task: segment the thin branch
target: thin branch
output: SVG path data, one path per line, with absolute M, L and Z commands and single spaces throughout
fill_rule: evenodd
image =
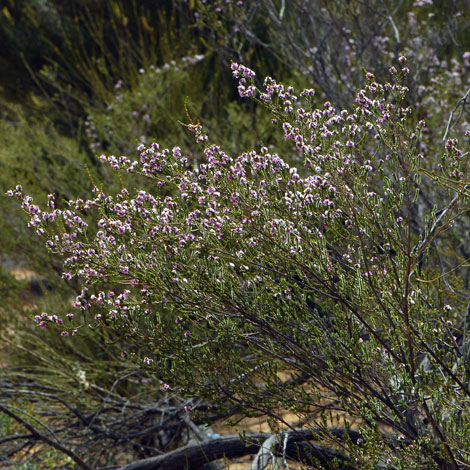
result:
M 7 437 L 0 438 L 0 444 L 2 444 L 6 442 L 23 439 L 29 439 L 35 436 L 32 435 L 34 434 L 16 434 L 18 435 L 5 436 Z
M 21 424 L 30 431 L 33 436 L 58 450 L 63 453 L 67 455 L 80 467 L 85 470 L 94 470 L 86 463 L 76 454 L 70 449 L 65 447 L 59 442 L 55 441 L 41 433 L 33 426 L 15 413 L 8 407 L 0 403 L 0 411 L 1 411 L 16 421 Z
M 470 87 L 466 92 L 464 96 L 459 100 L 451 112 L 448 121 L 444 135 L 442 139 L 444 141 L 445 141 L 448 135 L 448 134 L 455 126 L 459 121 L 461 117 L 469 95 L 470 93 Z M 458 117 L 452 126 L 451 125 L 453 119 L 454 113 L 461 104 L 462 107 L 460 113 Z

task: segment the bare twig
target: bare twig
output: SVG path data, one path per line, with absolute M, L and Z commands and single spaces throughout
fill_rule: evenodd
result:
M 444 135 L 442 139 L 444 141 L 446 140 L 449 133 L 455 126 L 459 121 L 463 113 L 464 108 L 467 103 L 467 99 L 470 93 L 470 88 L 469 88 L 461 99 L 460 98 L 453 109 L 450 114 Z M 454 123 L 452 125 L 452 121 L 454 116 L 455 111 L 457 110 L 460 105 L 461 109 L 459 115 Z
M 64 446 L 59 442 L 52 439 L 41 433 L 33 426 L 25 420 L 11 410 L 10 407 L 0 404 L 0 411 L 11 417 L 13 419 L 24 426 L 33 436 L 63 453 L 71 458 L 77 465 L 85 470 L 94 470 L 85 462 L 74 452 L 70 449 Z

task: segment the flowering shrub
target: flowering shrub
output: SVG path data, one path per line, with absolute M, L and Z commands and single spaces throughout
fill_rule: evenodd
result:
M 454 263 L 452 274 L 441 270 L 440 250 L 448 249 L 462 231 L 468 197 L 468 158 L 455 139 L 448 140 L 441 160 L 420 152 L 419 143 L 425 122 L 414 125 L 405 102 L 408 88 L 402 83 L 409 71 L 404 56 L 391 68 L 392 83 L 379 84 L 369 72 L 366 86 L 357 95 L 351 111 L 337 111 L 329 101 L 315 107 L 313 89 L 300 92 L 266 77 L 262 90 L 256 86 L 254 71 L 232 63 L 240 94 L 265 103 L 284 136 L 303 157 L 303 162 L 295 167 L 265 147 L 233 156 L 209 141 L 201 125 L 190 121 L 187 126 L 203 149 L 204 161 L 194 169 L 180 148 L 161 149 L 157 143 L 139 146 L 139 158 L 101 156 L 125 180 L 125 173 L 137 173 L 156 182 L 154 192 L 124 188 L 116 195 L 95 186 L 93 199 L 71 201 L 67 210 L 56 209 L 53 196 L 44 211 L 18 188 L 8 194 L 20 198 L 33 226 L 52 251 L 65 257 L 63 278 L 79 277 L 84 283 L 75 304 L 83 315 L 48 313 L 35 318 L 41 327 L 58 323 L 63 335 L 72 335 L 88 324 L 116 329 L 135 344 L 131 356 L 159 377 L 164 391 L 206 398 L 223 408 L 237 403 L 244 414 L 263 413 L 280 420 L 277 410 L 287 408 L 322 430 L 323 438 L 336 443 L 354 468 L 458 468 L 469 463 L 468 315 L 457 288 L 465 261 L 455 249 L 446 261 Z M 341 422 L 347 429 L 354 422 L 363 435 L 359 440 L 331 430 Z M 83 213 L 96 214 L 97 236 L 89 236 Z M 421 198 L 435 198 L 429 211 Z M 290 381 L 281 381 L 281 372 L 292 376 Z M 422 194 L 420 188 L 435 188 Z

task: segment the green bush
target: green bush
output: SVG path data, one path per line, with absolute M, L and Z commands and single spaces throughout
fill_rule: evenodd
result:
M 9 193 L 21 199 L 34 227 L 53 252 L 65 256 L 66 278 L 76 276 L 85 282 L 75 305 L 83 311 L 83 317 L 62 318 L 60 312 L 38 315 L 34 320 L 41 326 L 57 325 L 65 337 L 90 322 L 123 334 L 135 343 L 135 358 L 164 381 L 163 390 L 204 398 L 224 409 L 238 404 L 240 414 L 262 413 L 282 421 L 274 409 L 290 409 L 321 430 L 322 440 L 331 446 L 340 445 L 342 458 L 349 466 L 454 469 L 468 460 L 467 357 L 468 323 L 464 298 L 459 297 L 433 246 L 444 250 L 463 234 L 468 200 L 468 158 L 455 139 L 447 140 L 442 160 L 420 152 L 420 138 L 425 122 L 415 125 L 412 110 L 406 104 L 407 89 L 402 83 L 409 71 L 403 56 L 398 69 L 391 67 L 392 82 L 381 85 L 368 73 L 366 87 L 358 93 L 352 111 L 336 111 L 330 102 L 316 108 L 311 88 L 299 94 L 268 77 L 260 90 L 254 84 L 254 71 L 233 63 L 241 95 L 266 103 L 287 139 L 303 154 L 303 161 L 294 167 L 265 147 L 232 157 L 210 142 L 199 124 L 187 125 L 204 149 L 204 162 L 194 170 L 179 147 L 161 150 L 158 145 L 140 146 L 140 160 L 102 156 L 116 170 L 145 175 L 163 189 L 161 195 L 123 188 L 117 195 L 95 188 L 92 200 L 71 202 L 67 212 L 55 209 L 52 197 L 44 212 L 18 189 Z M 466 255 L 457 249 L 448 260 L 457 281 Z M 98 233 L 90 236 L 80 213 L 94 210 Z M 302 384 L 294 388 L 279 378 L 282 372 Z M 420 202 L 421 191 L 435 203 L 430 211 Z M 354 440 L 348 430 L 355 423 L 362 437 Z M 346 428 L 340 438 L 336 431 L 338 422 Z

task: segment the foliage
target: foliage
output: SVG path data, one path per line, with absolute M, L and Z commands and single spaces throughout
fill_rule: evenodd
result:
M 449 394 L 448 404 L 436 400 L 429 409 L 449 441 L 465 447 L 465 437 L 456 437 L 456 421 L 465 434 L 464 394 L 445 366 L 458 378 L 465 362 L 468 276 L 467 222 L 464 211 L 466 174 L 456 148 L 469 124 L 465 90 L 469 87 L 468 18 L 464 2 L 326 2 L 322 1 L 186 2 L 111 2 L 9 0 L 0 12 L 1 58 L 6 74 L 0 73 L 3 113 L 0 123 L 0 186 L 3 192 L 21 180 L 26 192 L 45 205 L 45 193 L 54 193 L 57 206 L 62 212 L 70 199 L 85 198 L 91 177 L 99 193 L 121 198 L 123 207 L 141 194 L 144 208 L 175 202 L 174 225 L 181 232 L 157 234 L 170 248 L 184 235 L 194 235 L 203 248 L 199 256 L 188 242 L 175 257 L 177 276 L 188 281 L 187 290 L 175 282 L 162 247 L 140 249 L 127 234 L 115 234 L 138 260 L 148 260 L 149 252 L 164 264 L 136 268 L 139 285 L 130 287 L 130 298 L 145 299 L 141 283 L 152 287 L 148 302 L 160 301 L 160 288 L 186 293 L 190 287 L 205 286 L 181 300 L 167 294 L 167 303 L 151 306 L 152 314 L 108 320 L 106 308 L 69 321 L 70 297 L 82 289 L 80 278 L 62 284 L 55 274 L 63 270 L 60 258 L 40 250 L 12 201 L 3 197 L 0 205 L 1 255 L 3 265 L 19 264 L 39 273 L 42 296 L 31 298 L 32 284 L 16 280 L 3 269 L 0 274 L 3 340 L 8 343 L 8 360 L 27 369 L 8 371 L 18 390 L 31 381 L 39 387 L 56 383 L 73 409 L 96 413 L 108 392 L 127 367 L 125 357 L 147 369 L 158 389 L 152 399 L 159 402 L 170 384 L 171 400 L 186 403 L 179 395 L 205 397 L 223 409 L 226 417 L 236 412 L 271 414 L 274 429 L 277 410 L 284 407 L 297 411 L 308 426 L 316 415 L 323 429 L 338 420 L 361 416 L 366 449 L 341 441 L 345 454 L 370 464 L 376 455 L 384 466 L 386 450 L 394 448 L 394 460 L 420 450 L 433 452 L 428 420 L 420 393 L 427 387 Z M 270 180 L 266 206 L 252 223 L 249 214 L 259 209 L 261 175 L 252 171 L 252 162 L 277 152 L 302 183 L 317 170 L 303 163 L 303 144 L 312 145 L 308 129 L 301 126 L 296 148 L 275 127 L 256 101 L 240 102 L 232 90 L 227 66 L 232 58 L 256 68 L 259 72 L 317 89 L 316 97 L 299 97 L 307 116 L 315 108 L 342 119 L 341 108 L 353 116 L 356 87 L 362 87 L 364 67 L 375 73 L 378 83 L 386 80 L 388 63 L 405 51 L 413 72 L 406 77 L 407 92 L 401 107 L 411 110 L 406 121 L 381 131 L 405 142 L 421 119 L 427 122 L 413 141 L 413 152 L 385 152 L 391 141 L 376 147 L 363 116 L 350 151 L 359 159 L 352 166 L 383 159 L 367 177 L 358 170 L 343 179 L 333 195 L 321 187 L 318 193 L 343 211 L 338 217 L 323 224 L 309 219 L 324 212 L 295 213 L 295 199 L 289 209 L 286 198 L 301 191 L 282 168 L 280 181 Z M 177 141 L 190 166 L 157 148 L 150 151 L 165 163 L 160 181 L 122 170 L 118 181 L 96 162 L 95 154 L 129 155 L 141 141 L 146 145 L 156 139 L 163 148 Z M 403 339 L 408 327 L 401 325 L 406 297 L 403 291 L 385 292 L 384 285 L 393 286 L 391 268 L 404 287 L 406 251 L 384 246 L 386 238 L 379 228 L 393 223 L 392 241 L 398 245 L 408 233 L 413 247 L 427 240 L 410 258 L 417 266 L 410 283 L 420 301 L 408 296 L 419 336 Z M 204 116 L 204 130 L 247 174 L 247 186 L 255 185 L 256 196 L 229 180 L 230 170 L 203 167 L 212 150 L 199 151 L 180 122 L 190 115 L 190 129 L 199 132 L 197 117 Z M 389 428 L 371 423 L 385 409 L 373 401 L 357 411 L 354 399 L 366 393 L 360 381 L 372 381 L 373 393 L 386 394 L 404 417 L 404 447 L 379 434 Z M 184 225 L 189 210 L 228 210 L 218 222 L 225 230 L 221 240 L 194 221 L 191 230 Z M 371 220 L 362 217 L 346 232 L 343 214 L 347 200 L 336 195 L 347 185 L 366 201 L 357 203 L 357 210 L 370 210 Z M 200 171 L 220 196 L 191 194 L 180 202 L 181 182 Z M 395 359 L 386 355 L 401 348 L 406 356 L 413 349 L 420 385 L 416 389 L 409 370 L 391 372 Z M 49 321 L 54 312 L 65 321 L 70 338 L 26 324 L 27 315 L 39 316 L 49 313 L 37 322 Z M 355 324 L 344 298 L 389 342 L 385 356 L 376 350 L 380 341 Z M 97 299 L 102 291 L 124 295 L 123 274 L 116 269 L 102 287 L 86 286 Z M 119 404 L 148 392 L 145 383 L 119 381 Z M 296 135 L 295 100 L 274 110 L 278 128 L 286 120 Z M 420 186 L 407 218 L 399 201 L 400 190 Z M 386 274 L 376 274 L 377 284 L 365 276 L 368 251 Z M 87 243 L 94 244 L 96 212 L 91 208 L 81 215 L 88 224 Z M 271 218 L 287 224 L 252 246 Z M 306 227 L 327 244 L 315 247 L 306 235 L 296 243 L 295 232 Z M 388 215 L 380 218 L 360 184 L 387 202 L 377 202 Z M 141 457 L 164 449 L 143 439 L 137 444 Z M 145 219 L 131 220 L 131 233 L 149 237 Z M 315 134 L 321 155 L 329 156 L 330 137 Z M 330 364 L 333 371 L 349 374 L 328 391 Z M 358 268 L 349 269 L 341 259 L 350 247 Z M 408 163 L 412 170 L 402 187 L 394 180 Z M 77 371 L 84 371 L 91 389 L 77 388 Z M 398 202 L 384 197 L 384 180 L 397 194 Z M 243 197 L 236 211 L 226 192 L 239 193 Z M 359 228 L 370 229 L 376 240 L 361 240 Z M 112 220 L 115 214 L 105 200 L 102 218 Z M 440 367 L 443 385 L 426 376 Z M 319 165 L 335 177 L 335 161 Z M 281 382 L 277 371 L 293 374 L 292 382 Z M 116 451 L 105 435 L 103 443 L 111 457 Z M 337 327 L 352 324 L 351 333 L 336 333 Z M 391 318 L 375 299 L 387 300 Z M 132 195 L 115 195 L 124 185 Z M 88 322 L 98 326 L 83 337 Z M 422 350 L 440 351 L 436 360 Z M 313 370 L 324 354 L 331 358 Z M 104 428 L 116 417 L 104 415 Z M 217 314 L 205 321 L 212 304 Z M 235 158 L 242 147 L 248 150 L 245 157 Z M 107 158 L 117 168 L 127 163 Z M 343 351 L 355 335 L 358 343 Z M 36 393 L 35 407 L 45 405 Z M 246 232 L 231 232 L 239 223 Z M 180 410 L 176 421 L 185 428 Z M 287 253 L 292 246 L 304 253 Z M 207 401 L 193 417 L 209 407 Z M 10 103 L 21 98 L 22 107 Z M 415 427 L 417 438 L 408 437 Z M 384 373 L 376 364 L 386 364 Z
M 355 1 L 295 0 L 287 3 L 283 0 L 260 0 L 253 2 L 227 2 L 220 0 L 214 2 L 178 0 L 182 5 L 194 5 L 195 23 L 206 40 L 217 45 L 224 56 L 262 70 L 265 75 L 275 73 L 256 61 L 257 57 L 253 52 L 261 50 L 282 70 L 286 67 L 296 70 L 309 79 L 339 109 L 349 106 L 362 82 L 362 71 L 365 67 L 383 81 L 389 63 L 404 52 L 410 61 L 414 64 L 411 91 L 407 99 L 415 103 L 414 84 L 425 85 L 434 77 L 430 72 L 438 62 L 454 56 L 461 58 L 468 48 L 469 41 L 468 32 L 469 18 L 467 12 L 468 2 L 451 2 L 443 1 L 433 5 L 433 1 Z
M 154 195 L 124 188 L 114 196 L 95 186 L 93 199 L 70 202 L 68 210 L 56 209 L 51 194 L 48 211 L 42 211 L 19 187 L 9 195 L 20 197 L 33 225 L 52 251 L 66 256 L 64 278 L 80 277 L 86 282 L 74 305 L 83 311 L 83 319 L 51 313 L 35 317 L 38 325 L 58 324 L 66 337 L 90 322 L 120 331 L 135 343 L 133 355 L 165 382 L 162 389 L 209 399 L 222 406 L 241 404 L 241 413 L 262 413 L 280 419 L 274 410 L 285 407 L 311 419 L 335 445 L 341 445 L 346 459 L 369 468 L 379 464 L 396 468 L 459 468 L 458 462 L 468 462 L 467 321 L 463 300 L 454 295 L 433 251 L 433 245 L 451 243 L 466 219 L 468 160 L 455 139 L 449 139 L 440 162 L 420 152 L 420 135 L 426 123 L 413 124 L 412 111 L 405 103 L 408 89 L 401 83 L 409 72 L 405 57 L 400 57 L 400 69 L 391 68 L 393 83 L 379 84 L 369 72 L 367 86 L 358 93 L 351 111 L 336 111 L 330 102 L 317 106 L 312 88 L 299 94 L 268 77 L 262 90 L 255 86 L 253 70 L 232 64 L 241 97 L 254 97 L 267 105 L 284 135 L 303 155 L 303 163 L 293 167 L 265 147 L 232 158 L 216 145 L 210 144 L 200 125 L 189 122 L 188 126 L 204 149 L 205 162 L 193 170 L 179 148 L 160 150 L 158 144 L 140 147 L 140 160 L 102 156 L 117 171 L 140 174 L 155 181 L 162 193 Z M 423 178 L 432 180 L 437 189 L 429 198 L 439 195 L 448 201 L 443 207 L 423 208 L 419 201 Z M 363 437 L 359 443 L 339 437 L 329 431 L 336 421 L 358 425 Z M 99 231 L 91 237 L 80 213 L 94 211 Z M 290 388 L 278 377 L 284 371 L 303 384 Z M 121 289 L 94 290 L 110 282 L 121 284 Z M 454 252 L 455 273 L 466 260 Z

